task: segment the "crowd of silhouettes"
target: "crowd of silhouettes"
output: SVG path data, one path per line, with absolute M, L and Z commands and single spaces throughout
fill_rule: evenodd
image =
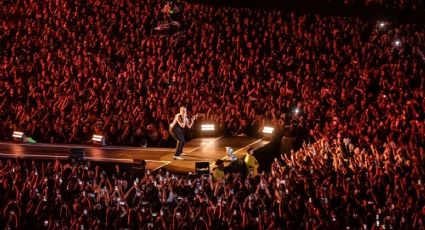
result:
M 244 170 L 243 159 L 238 170 L 231 170 L 219 160 L 211 174 L 174 174 L 163 169 L 151 172 L 147 169 L 135 175 L 117 165 L 111 170 L 102 165 L 93 165 L 89 162 L 32 161 L 21 159 L 1 159 L 0 164 L 0 209 L 3 220 L 0 224 L 1 229 L 210 229 L 422 229 L 425 216 L 424 169 L 425 155 L 423 147 L 417 148 L 398 146 L 392 142 L 379 146 L 372 146 L 362 149 L 352 143 L 349 137 L 340 137 L 331 141 L 323 139 L 309 145 L 304 144 L 299 151 L 275 159 L 267 172 L 254 173 L 245 157 L 249 170 Z
M 104 135 L 108 145 L 141 145 L 171 147 L 175 144 L 168 132 L 168 124 L 181 105 L 187 106 L 190 112 L 203 114 L 203 119 L 215 122 L 219 133 L 230 135 L 257 135 L 264 123 L 270 123 L 297 135 L 303 141 L 321 137 L 334 137 L 337 130 L 342 130 L 357 138 L 360 145 L 390 141 L 406 144 L 410 141 L 423 144 L 424 96 L 424 27 L 420 25 L 385 23 L 345 17 L 310 15 L 248 9 L 223 8 L 180 2 L 181 33 L 159 37 L 152 28 L 164 19 L 162 1 L 69 1 L 61 0 L 44 2 L 32 0 L 5 4 L 1 31 L 0 102 L 0 140 L 10 140 L 14 130 L 23 131 L 38 142 L 59 143 L 90 143 L 92 134 Z

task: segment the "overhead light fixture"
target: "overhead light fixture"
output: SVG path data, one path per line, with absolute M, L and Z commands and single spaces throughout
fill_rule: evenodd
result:
M 98 135 L 94 134 L 92 138 L 93 144 L 98 145 L 104 146 L 105 144 L 105 140 L 104 136 L 100 135 Z
M 206 124 L 201 124 L 201 130 L 202 132 L 209 131 L 215 131 L 215 125 L 211 123 L 204 123 Z
M 12 136 L 15 141 L 20 141 L 21 143 L 24 139 L 24 132 L 18 131 L 14 131 L 12 135 Z
M 263 130 L 261 131 L 265 134 L 272 134 L 274 131 L 274 127 L 270 126 L 264 126 Z

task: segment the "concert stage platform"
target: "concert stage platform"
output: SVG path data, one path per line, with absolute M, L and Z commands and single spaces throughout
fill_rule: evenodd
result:
M 209 162 L 211 167 L 217 159 L 226 159 L 225 147 L 231 147 L 235 150 L 235 154 L 240 157 L 246 154 L 246 149 L 249 147 L 259 148 L 267 144 L 268 140 L 249 138 L 251 137 L 203 137 L 194 139 L 187 143 L 183 151 L 187 155 L 183 156 L 184 160 L 173 160 L 174 149 L 166 148 L 151 148 L 111 146 L 72 145 L 50 144 L 36 143 L 38 144 L 30 144 L 10 143 L 0 142 L 0 157 L 7 158 L 14 158 L 19 157 L 23 159 L 29 159 L 52 160 L 57 159 L 62 160 L 67 159 L 70 155 L 70 148 L 84 148 L 86 153 L 85 159 L 98 162 L 119 163 L 133 163 L 134 160 L 145 160 L 147 163 L 147 168 L 151 170 L 156 170 L 163 167 L 176 173 L 185 173 L 195 171 L 195 162 Z

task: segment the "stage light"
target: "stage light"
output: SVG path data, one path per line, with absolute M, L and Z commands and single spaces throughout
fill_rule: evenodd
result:
M 299 109 L 297 107 L 294 111 L 295 114 L 298 114 L 299 113 Z
M 380 22 L 379 25 L 379 26 L 382 30 L 385 26 L 385 23 L 384 22 Z
M 17 141 L 23 141 L 24 137 L 24 133 L 20 131 L 14 131 L 12 137 L 13 135 L 13 139 Z
M 94 134 L 92 138 L 93 144 L 104 146 L 105 144 L 105 140 L 104 136 L 100 135 L 98 135 Z
M 208 131 L 212 132 L 210 131 L 215 131 L 215 125 L 211 123 L 204 123 L 206 124 L 201 124 L 201 131 L 203 132 Z
M 265 134 L 272 134 L 274 131 L 274 127 L 268 126 L 264 126 L 263 130 L 261 131 Z

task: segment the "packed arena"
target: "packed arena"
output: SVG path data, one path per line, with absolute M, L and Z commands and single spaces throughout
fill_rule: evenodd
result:
M 423 171 L 424 153 L 423 148 L 416 152 L 389 144 L 381 151 L 373 146 L 362 150 L 346 140 L 339 139 L 333 143 L 322 140 L 312 145 L 306 145 L 298 152 L 289 157 L 284 155 L 276 159 L 270 168 L 270 172 L 256 175 L 248 174 L 243 170 L 230 172 L 224 168 L 217 166 L 212 175 L 199 175 L 195 174 L 175 175 L 165 170 L 154 172 L 147 170 L 139 178 L 124 171 L 118 166 L 108 171 L 88 163 L 64 163 L 53 161 L 40 163 L 18 160 L 0 161 L 0 206 L 3 221 L 0 226 L 4 229 L 104 229 L 423 229 L 424 213 L 424 196 Z
M 336 130 L 350 133 L 362 145 L 370 141 L 403 141 L 405 145 L 423 125 L 424 109 L 424 61 L 421 57 L 424 46 L 424 27 L 417 25 L 399 25 L 385 22 L 383 29 L 377 23 L 350 18 L 287 14 L 243 9 L 215 8 L 204 5 L 181 4 L 182 23 L 180 32 L 167 37 L 155 36 L 152 27 L 163 19 L 160 2 L 148 1 L 146 6 L 140 2 L 58 1 L 41 4 L 35 1 L 6 6 L 8 20 L 3 21 L 4 32 L 2 36 L 1 101 L 1 139 L 9 139 L 13 130 L 22 129 L 39 142 L 60 143 L 88 143 L 93 133 L 103 133 L 109 144 L 138 145 L 143 138 L 152 146 L 157 146 L 167 133 L 167 126 L 178 106 L 185 105 L 195 113 L 204 113 L 206 119 L 216 122 L 223 133 L 230 135 L 248 134 L 255 135 L 266 119 L 278 126 L 293 124 L 302 135 L 316 138 L 320 136 L 332 137 Z M 301 112 L 293 115 L 295 108 Z
M 412 10 L 425 10 L 425 5 L 423 1 L 417 0 L 408 1 L 400 0 L 391 0 L 389 1 L 383 0 L 334 0 L 330 0 L 327 2 L 342 3 L 348 5 L 372 6 L 377 7 L 385 7 L 393 9 Z
M 135 176 L 116 165 L 112 171 L 89 161 L 47 161 L 0 158 L 0 228 L 9 229 L 424 229 L 425 211 L 424 183 L 425 177 L 425 27 L 422 22 L 405 24 L 390 20 L 372 20 L 361 18 L 213 6 L 182 1 L 168 2 L 156 0 L 132 1 L 4 0 L 0 34 L 0 143 L 13 141 L 13 132 L 19 130 L 41 143 L 52 144 L 90 145 L 94 134 L 104 136 L 106 145 L 176 148 L 175 160 L 181 160 L 188 130 L 204 121 L 215 123 L 219 135 L 259 137 L 265 124 L 275 127 L 280 138 L 290 138 L 293 142 L 291 153 L 275 152 L 276 160 L 263 172 L 257 172 L 258 163 L 248 150 L 246 157 L 235 161 L 239 166 L 236 171 L 218 160 L 209 174 L 175 173 L 162 168 L 155 170 L 144 169 L 142 174 Z M 425 9 L 423 1 L 327 1 L 416 11 Z

